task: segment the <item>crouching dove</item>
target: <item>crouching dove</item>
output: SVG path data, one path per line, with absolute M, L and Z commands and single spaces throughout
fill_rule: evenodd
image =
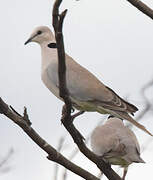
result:
M 145 163 L 143 159 L 140 156 L 140 149 L 139 144 L 135 135 L 131 130 L 124 126 L 124 125 L 121 119 L 113 117 L 109 118 L 108 119 L 104 125 L 101 125 L 95 128 L 92 133 L 91 138 L 91 147 L 94 153 L 98 155 L 99 156 L 103 157 L 104 161 L 105 161 L 110 164 L 115 165 L 119 165 L 124 168 L 124 172 L 123 179 L 124 179 L 129 165 L 134 162 L 137 163 Z
M 66 53 L 66 64 L 67 70 L 66 72 L 67 86 L 72 103 L 75 108 L 79 110 L 88 111 L 96 111 L 103 114 L 111 114 L 115 116 L 129 121 L 139 128 L 151 135 L 152 135 L 144 126 L 135 121 L 132 117 L 128 115 L 128 113 L 132 114 L 138 110 L 135 106 L 127 102 L 118 96 L 114 91 L 107 87 L 101 82 L 91 73 L 88 70 L 81 66 L 70 57 Z M 30 37 L 25 43 L 26 44 L 30 42 L 34 42 L 38 43 L 41 47 L 42 62 L 41 69 L 41 76 L 42 80 L 46 86 L 54 95 L 62 100 L 59 96 L 58 75 L 58 59 L 55 39 L 53 34 L 49 28 L 45 26 L 41 26 L 36 28 L 33 32 Z

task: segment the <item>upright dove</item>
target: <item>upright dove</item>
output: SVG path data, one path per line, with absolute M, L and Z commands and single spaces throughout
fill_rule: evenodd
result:
M 135 135 L 129 128 L 125 127 L 122 120 L 118 118 L 114 117 L 110 117 L 106 122 L 104 125 L 97 126 L 93 131 L 91 137 L 91 147 L 94 153 L 98 155 L 99 156 L 103 157 L 104 161 L 105 161 L 110 164 L 115 165 L 119 165 L 124 168 L 124 172 L 123 179 L 124 179 L 127 172 L 127 169 L 130 164 L 134 162 L 137 163 L 145 163 L 143 159 L 140 156 L 140 147 L 137 139 Z
M 129 121 L 139 128 L 146 132 L 150 135 L 152 135 L 145 127 L 134 120 L 129 114 L 135 113 L 139 109 L 133 105 L 127 102 L 117 95 L 113 90 L 106 86 L 100 81 L 90 72 L 75 61 L 68 55 L 66 53 L 66 65 L 67 69 L 66 74 L 67 86 L 72 103 L 74 108 L 84 111 L 96 111 L 102 114 L 111 114 L 119 118 L 125 119 Z M 41 66 L 41 76 L 42 80 L 48 89 L 57 97 L 62 100 L 59 96 L 58 73 L 58 60 L 56 44 L 55 39 L 53 34 L 49 28 L 45 26 L 42 26 L 35 28 L 29 39 L 24 43 L 26 44 L 30 42 L 35 42 L 39 44 L 41 48 L 42 63 Z

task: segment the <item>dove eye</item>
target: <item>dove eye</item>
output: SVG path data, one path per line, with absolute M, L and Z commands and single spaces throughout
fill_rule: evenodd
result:
M 38 30 L 40 31 L 37 31 L 37 33 L 38 35 L 42 34 L 42 31 Z

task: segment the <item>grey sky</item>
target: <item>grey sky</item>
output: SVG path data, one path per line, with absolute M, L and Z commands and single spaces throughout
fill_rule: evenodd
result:
M 111 0 L 104 1 L 92 0 L 82 0 L 78 1 L 70 0 L 64 0 L 63 7 L 68 9 L 68 13 L 65 19 L 64 27 L 65 47 L 67 53 L 92 72 L 101 80 L 123 97 L 130 93 L 130 101 L 142 109 L 139 93 L 140 87 L 153 76 L 153 44 L 153 25 L 152 20 L 147 17 L 130 5 L 127 1 Z M 51 13 L 53 0 L 45 0 L 41 1 L 33 0 L 22 1 L 18 0 L 6 0 L 1 2 L 0 11 L 0 20 L 1 24 L 0 33 L 1 44 L 0 47 L 1 51 L 0 56 L 0 81 L 1 85 L 0 92 L 0 96 L 17 110 L 22 113 L 24 105 L 28 108 L 29 115 L 34 127 L 40 134 L 44 138 L 52 145 L 56 146 L 59 138 L 63 135 L 69 136 L 60 123 L 60 116 L 63 103 L 51 94 L 41 81 L 40 76 L 40 67 L 41 63 L 40 58 L 40 47 L 34 43 L 24 46 L 25 42 L 34 28 L 41 25 L 47 25 L 51 28 Z M 0 137 L 1 145 L 0 156 L 4 156 L 7 152 L 9 147 L 14 147 L 15 153 L 10 162 L 12 169 L 8 174 L 1 175 L 3 180 L 23 180 L 27 179 L 38 180 L 44 179 L 49 180 L 52 176 L 52 163 L 45 158 L 46 154 L 35 145 L 23 132 L 20 128 L 7 119 L 1 116 Z M 140 180 L 146 178 L 146 174 L 151 176 L 150 170 L 153 166 L 152 152 L 153 142 L 142 156 L 147 163 L 144 165 L 132 165 L 126 180 L 136 177 Z M 102 116 L 96 113 L 87 113 L 74 122 L 84 135 L 88 134 L 95 126 Z M 153 124 L 152 117 L 147 117 L 141 122 L 153 133 Z M 141 144 L 149 136 L 138 130 L 136 132 Z M 147 4 L 153 7 L 153 0 L 146 0 Z M 91 171 L 94 173 L 96 167 L 91 165 Z M 73 143 L 68 137 L 66 144 Z M 84 166 L 83 157 L 80 163 Z M 149 96 L 153 96 L 151 90 Z

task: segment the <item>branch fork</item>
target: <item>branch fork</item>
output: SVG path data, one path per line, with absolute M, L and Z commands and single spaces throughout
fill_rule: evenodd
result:
M 71 101 L 69 97 L 69 93 L 66 84 L 66 75 L 65 54 L 63 38 L 62 30 L 63 22 L 67 12 L 67 9 L 60 14 L 59 13 L 59 7 L 62 1 L 63 0 L 56 0 L 54 5 L 52 14 L 53 18 L 53 25 L 55 32 L 55 36 L 57 44 L 58 56 L 59 64 L 58 69 L 59 77 L 59 81 L 60 97 L 62 97 L 65 103 L 65 107 L 63 107 L 62 117 L 61 121 L 65 127 L 72 137 L 74 141 L 77 145 L 80 151 L 89 159 L 96 164 L 99 169 L 106 175 L 109 180 L 121 180 L 121 178 L 112 170 L 110 165 L 103 161 L 102 157 L 97 156 L 90 151 L 86 146 L 84 142 L 84 139 L 80 132 L 77 130 L 73 124 L 74 119 L 80 115 L 84 113 L 84 111 L 80 111 L 73 115 L 70 114 L 73 109 Z M 6 116 L 23 129 L 28 136 L 42 149 L 48 154 L 47 158 L 62 165 L 76 174 L 87 180 L 101 180 L 90 173 L 76 165 L 67 159 L 60 153 L 58 152 L 42 138 L 39 135 L 31 126 L 31 123 L 29 119 L 26 106 L 24 108 L 24 112 L 21 116 L 12 106 L 8 106 L 0 97 L 0 114 L 4 114 Z M 139 0 L 126 0 L 149 17 L 153 20 L 153 10 L 147 6 Z

